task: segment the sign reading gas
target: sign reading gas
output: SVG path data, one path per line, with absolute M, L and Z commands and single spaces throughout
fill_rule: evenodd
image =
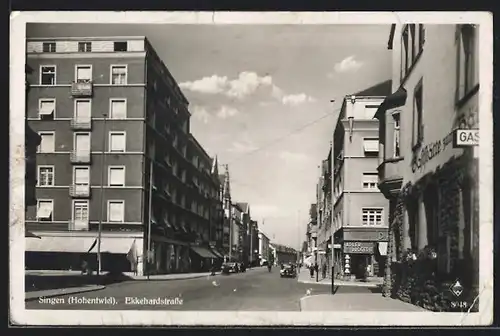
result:
M 454 142 L 454 146 L 457 147 L 474 146 L 478 146 L 479 144 L 479 130 L 477 129 L 458 129 L 455 131 Z

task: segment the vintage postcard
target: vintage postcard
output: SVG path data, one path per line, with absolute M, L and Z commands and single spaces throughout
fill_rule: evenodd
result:
M 19 12 L 11 14 L 10 95 L 10 320 L 13 325 L 184 325 L 459 326 L 492 324 L 493 311 L 492 67 L 493 53 L 492 15 L 485 12 L 346 13 L 112 12 Z

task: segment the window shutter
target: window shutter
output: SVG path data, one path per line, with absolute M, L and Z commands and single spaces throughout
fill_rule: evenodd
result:
M 110 203 L 109 204 L 109 221 L 114 222 L 122 222 L 123 220 L 124 208 L 124 204 L 120 202 L 112 202 Z
M 90 121 L 91 117 L 91 105 L 90 101 L 77 101 L 76 103 L 75 118 L 76 120 L 83 121 Z
M 89 169 L 87 168 L 76 168 L 75 171 L 75 184 L 80 185 L 88 185 L 89 183 Z
M 54 152 L 54 135 L 52 134 L 45 134 L 41 135 L 41 142 L 40 146 L 41 152 Z
M 125 169 L 121 168 L 111 168 L 110 171 L 110 185 L 124 185 L 125 179 Z
M 91 67 L 78 67 L 77 70 L 77 80 L 80 81 L 90 81 L 92 76 L 91 75 L 91 71 L 92 73 Z
M 45 101 L 41 101 L 40 106 L 39 114 L 42 115 L 50 115 L 54 113 L 55 107 L 55 103 L 56 102 L 47 100 Z
M 43 219 L 49 219 L 52 213 L 52 202 L 48 201 L 40 201 L 39 204 L 37 213 L 37 217 Z
M 75 150 L 79 152 L 90 151 L 90 135 L 88 134 L 76 134 L 75 147 L 76 147 Z
M 111 116 L 112 119 L 125 119 L 126 117 L 126 101 L 122 100 L 114 100 L 116 101 L 112 101 Z

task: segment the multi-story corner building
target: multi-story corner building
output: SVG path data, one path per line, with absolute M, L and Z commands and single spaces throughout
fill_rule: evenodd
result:
M 220 185 L 220 189 L 219 194 L 223 209 L 222 230 L 222 251 L 224 255 L 224 259 L 229 259 L 232 252 L 232 245 L 233 243 L 231 230 L 232 226 L 232 213 L 233 213 L 231 197 L 230 180 L 229 170 L 228 165 L 225 165 L 225 173 L 219 175 Z
M 377 187 L 378 177 L 377 171 L 379 148 L 379 122 L 373 116 L 384 99 L 391 91 L 391 81 L 389 80 L 344 98 L 334 133 L 331 160 L 333 182 L 332 199 L 333 209 L 331 217 L 335 243 L 334 258 L 337 262 L 335 266 L 340 273 L 349 278 L 363 278 L 369 265 L 370 275 L 382 276 L 385 263 L 386 255 L 384 248 L 387 243 L 388 213 L 388 202 Z
M 259 263 L 260 265 L 264 265 L 264 263 L 268 262 L 270 250 L 269 249 L 270 244 L 270 240 L 268 236 L 260 229 L 258 231 L 258 253 Z
M 245 233 L 243 226 L 243 210 L 239 207 L 237 203 L 231 204 L 231 209 L 230 236 L 231 246 L 229 254 L 229 260 L 234 260 L 239 262 L 243 262 L 243 240 Z
M 290 247 L 280 244 L 275 243 L 271 243 L 271 247 L 270 245 L 271 250 L 274 255 L 275 265 L 285 264 L 290 263 L 295 263 L 299 260 L 297 260 L 298 254 L 296 250 Z
M 26 267 L 31 268 L 80 268 L 82 254 L 92 265 L 98 256 L 94 269 L 159 273 L 185 272 L 190 270 L 190 251 L 199 234 L 206 239 L 210 221 L 189 205 L 200 200 L 204 194 L 187 180 L 202 173 L 193 164 L 187 149 L 193 141 L 189 131 L 190 115 L 187 101 L 169 71 L 145 37 L 116 37 L 27 39 L 27 62 L 33 69 L 34 82 L 28 99 L 28 123 L 42 137 L 37 157 L 38 165 L 37 209 L 28 212 L 26 223 L 28 229 L 38 233 L 43 239 L 27 242 Z M 216 194 L 211 183 L 210 195 Z
M 235 203 L 242 212 L 241 217 L 241 230 L 239 231 L 240 237 L 241 246 L 242 254 L 242 263 L 248 264 L 250 260 L 250 224 L 251 220 L 250 207 L 248 203 L 242 202 Z
M 420 302 L 433 310 L 449 310 L 450 306 L 440 293 L 446 293 L 448 287 L 458 279 L 464 289 L 461 299 L 476 298 L 479 274 L 478 181 L 477 174 L 478 160 L 473 147 L 462 148 L 455 146 L 454 137 L 458 129 L 474 129 L 478 127 L 478 98 L 480 94 L 478 75 L 479 43 L 478 28 L 473 25 L 444 25 L 398 24 L 392 26 L 388 46 L 393 54 L 393 94 L 387 97 L 378 110 L 376 116 L 381 121 L 380 134 L 381 144 L 379 174 L 379 187 L 390 202 L 389 261 L 386 268 L 385 295 L 392 295 L 407 301 Z M 424 274 L 417 274 L 407 271 L 405 277 L 400 277 L 409 259 L 419 263 L 430 271 Z M 416 295 L 410 295 L 408 282 L 413 282 L 416 277 L 423 286 L 415 288 Z
M 249 263 L 251 266 L 255 266 L 259 265 L 259 231 L 258 222 L 254 220 L 250 220 L 249 233 L 250 231 L 249 238 L 250 243 L 249 249 L 250 253 L 249 254 Z
M 317 204 L 319 204 L 317 211 L 317 224 L 318 222 L 316 233 L 317 233 L 316 246 L 317 249 L 314 258 L 315 261 L 321 269 L 326 264 L 328 271 L 330 267 L 331 254 L 329 250 L 331 238 L 331 226 L 332 222 L 331 217 L 332 212 L 331 177 L 331 148 L 330 150 L 327 159 L 322 161 L 320 168 L 320 175 L 317 187 Z
M 25 207 L 26 211 L 30 207 L 37 205 L 36 193 L 37 177 L 37 170 L 36 155 L 37 149 L 41 142 L 41 138 L 28 124 L 26 119 L 25 124 Z M 26 102 L 25 106 L 27 106 L 28 100 L 27 98 L 30 90 L 30 83 L 28 78 L 34 70 L 27 65 L 26 64 L 25 69 L 26 80 L 25 81 Z M 25 232 L 26 237 L 38 238 L 39 237 L 28 231 Z

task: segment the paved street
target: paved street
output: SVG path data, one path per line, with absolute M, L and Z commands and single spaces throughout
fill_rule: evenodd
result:
M 309 295 L 326 294 L 330 291 L 329 286 L 299 283 L 296 279 L 287 278 L 283 279 L 279 278 L 278 268 L 274 268 L 272 273 L 267 272 L 267 268 L 255 268 L 243 273 L 185 280 L 165 281 L 161 280 L 147 281 L 132 281 L 109 285 L 105 289 L 93 292 L 48 298 L 46 304 L 35 301 L 26 302 L 26 309 L 89 309 L 98 310 L 102 309 L 131 310 L 141 309 L 154 310 L 229 310 L 262 311 L 268 310 L 281 311 L 300 311 L 299 301 L 309 290 Z M 151 299 L 160 298 L 171 299 L 171 303 L 148 304 L 141 302 L 125 303 L 126 297 Z M 88 302 L 84 303 L 69 303 L 71 297 L 91 300 L 96 298 L 109 299 L 107 303 Z M 339 292 L 349 292 L 361 294 L 371 292 L 367 288 L 344 288 L 340 287 Z M 115 298 L 114 304 L 110 301 Z

